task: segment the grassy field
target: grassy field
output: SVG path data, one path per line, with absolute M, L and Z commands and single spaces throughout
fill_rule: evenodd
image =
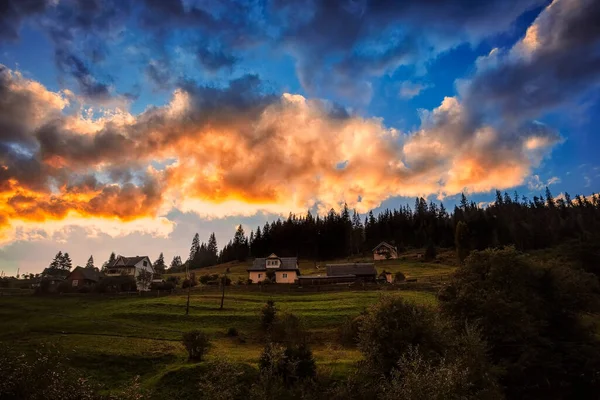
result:
M 0 319 L 4 323 L 0 334 L 0 341 L 28 352 L 44 343 L 53 343 L 63 350 L 71 365 L 81 369 L 94 380 L 101 382 L 110 390 L 125 385 L 136 375 L 140 375 L 144 385 L 154 387 L 176 371 L 190 367 L 186 360 L 186 353 L 179 341 L 183 332 L 193 329 L 202 329 L 211 335 L 214 345 L 209 357 L 222 357 L 256 366 L 263 345 L 260 327 L 260 310 L 268 299 L 273 299 L 279 310 L 292 312 L 301 317 L 311 334 L 311 341 L 319 368 L 328 368 L 334 375 L 346 372 L 361 355 L 356 349 L 343 348 L 335 344 L 337 328 L 347 316 L 356 315 L 385 294 L 377 291 L 354 291 L 319 293 L 289 293 L 233 292 L 226 297 L 225 310 L 219 310 L 220 297 L 218 293 L 193 290 L 190 315 L 185 317 L 186 296 L 182 294 L 160 297 L 143 297 L 57 296 L 53 297 L 11 296 L 0 297 Z M 435 295 L 426 292 L 394 291 L 387 295 L 400 296 L 421 304 L 435 304 Z M 237 337 L 227 337 L 226 332 L 229 327 L 235 327 L 241 334 Z
M 454 249 L 448 250 L 440 249 L 435 262 L 424 262 L 421 257 L 425 250 L 418 250 L 408 251 L 400 254 L 398 259 L 390 260 L 373 261 L 372 257 L 354 257 L 343 259 L 326 261 L 302 260 L 299 261 L 299 267 L 302 275 L 312 275 L 325 274 L 325 264 L 356 262 L 374 262 L 379 274 L 385 270 L 395 273 L 399 271 L 404 273 L 409 278 L 428 278 L 440 275 L 444 275 L 454 271 L 457 265 L 456 255 Z M 193 270 L 197 276 L 208 274 L 220 274 L 224 272 L 229 268 L 229 274 L 234 283 L 239 279 L 246 279 L 248 276 L 246 269 L 251 265 L 251 261 L 246 262 L 231 262 L 210 267 Z M 183 276 L 184 272 L 165 275 Z

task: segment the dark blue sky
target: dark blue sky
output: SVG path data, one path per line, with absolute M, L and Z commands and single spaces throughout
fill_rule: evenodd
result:
M 0 101 L 0 167 L 0 196 L 7 219 L 0 221 L 0 261 L 9 273 L 19 267 L 36 273 L 57 249 L 68 250 L 79 264 L 92 253 L 100 260 L 113 250 L 119 253 L 185 255 L 194 231 L 207 238 L 212 230 L 223 245 L 239 222 L 249 229 L 291 211 L 322 211 L 346 203 L 362 212 L 412 203 L 418 194 L 452 207 L 462 191 L 479 204 L 493 200 L 495 188 L 531 198 L 549 186 L 553 193 L 592 194 L 600 180 L 599 139 L 594 129 L 600 122 L 600 38 L 598 1 L 586 0 L 546 0 L 422 1 L 349 0 L 345 1 L 215 0 L 31 1 L 3 1 L 0 19 L 0 59 L 4 102 Z

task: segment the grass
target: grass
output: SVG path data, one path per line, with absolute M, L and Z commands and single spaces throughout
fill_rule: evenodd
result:
M 3 328 L 0 332 L 0 342 L 8 343 L 26 352 L 44 343 L 53 343 L 63 350 L 71 365 L 81 369 L 94 380 L 103 383 L 109 391 L 121 387 L 138 374 L 146 387 L 153 387 L 179 371 L 189 368 L 185 351 L 180 341 L 183 332 L 193 329 L 202 329 L 211 336 L 214 344 L 208 358 L 223 357 L 255 367 L 263 347 L 263 335 L 259 328 L 260 310 L 268 299 L 273 299 L 280 312 L 289 311 L 301 317 L 311 334 L 311 342 L 319 368 L 327 368 L 334 374 L 344 374 L 361 356 L 355 348 L 342 348 L 336 344 L 336 330 L 346 317 L 356 315 L 379 299 L 382 293 L 377 291 L 306 293 L 269 293 L 236 291 L 227 295 L 224 310 L 219 310 L 220 295 L 195 289 L 192 293 L 190 315 L 185 317 L 186 296 L 182 294 L 160 297 L 138 297 L 62 296 L 50 297 L 10 296 L 0 297 L 0 318 L 3 322 Z M 426 292 L 398 291 L 388 295 L 400 296 L 421 304 L 435 304 L 435 295 Z M 229 327 L 235 327 L 240 333 L 239 337 L 228 337 L 226 333 Z
M 407 251 L 400 254 L 398 259 L 389 260 L 373 261 L 372 257 L 351 257 L 343 259 L 325 261 L 303 260 L 299 260 L 299 267 L 302 275 L 314 275 L 325 274 L 325 264 L 356 262 L 374 262 L 379 274 L 385 270 L 395 273 L 399 271 L 404 273 L 407 278 L 428 278 L 447 274 L 455 270 L 457 263 L 455 251 L 452 249 L 439 249 L 437 259 L 433 262 L 424 262 L 422 258 L 424 249 Z M 246 269 L 251 266 L 251 261 L 245 262 L 231 262 L 194 270 L 197 276 L 209 274 L 223 274 L 228 268 L 230 277 L 235 283 L 240 278 L 245 280 L 248 276 Z M 181 273 L 166 274 L 166 276 L 173 275 L 183 277 L 186 273 L 180 272 Z

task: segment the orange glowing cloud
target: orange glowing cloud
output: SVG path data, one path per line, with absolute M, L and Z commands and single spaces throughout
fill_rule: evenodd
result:
M 88 109 L 68 114 L 64 110 L 69 100 L 69 93 L 52 93 L 42 86 L 4 68 L 0 70 L 0 84 L 7 88 L 11 103 L 0 104 L 0 112 L 11 125 L 0 137 L 0 143 L 10 143 L 9 152 L 0 157 L 0 243 L 35 236 L 34 222 L 54 231 L 73 225 L 88 226 L 89 232 L 106 229 L 116 235 L 134 231 L 166 235 L 173 226 L 163 217 L 172 209 L 195 212 L 206 219 L 234 215 L 252 215 L 258 212 L 285 214 L 313 208 L 324 213 L 345 203 L 363 213 L 393 196 L 450 195 L 464 190 L 487 191 L 493 188 L 502 189 L 520 184 L 556 142 L 556 135 L 539 126 L 518 136 L 506 138 L 505 133 L 486 125 L 472 126 L 469 115 L 458 98 L 446 97 L 439 107 L 423 115 L 422 127 L 418 131 L 404 133 L 384 125 L 381 119 L 352 115 L 332 104 L 291 94 L 278 97 L 258 94 L 256 77 L 242 78 L 221 89 L 192 86 L 178 89 L 167 106 L 151 108 L 136 116 L 118 109 L 106 111 L 97 119 Z M 12 112 L 20 118 L 9 118 Z

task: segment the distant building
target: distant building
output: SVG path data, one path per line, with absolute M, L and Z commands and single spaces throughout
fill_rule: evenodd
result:
M 326 264 L 326 276 L 320 275 L 299 276 L 298 282 L 302 285 L 310 285 L 333 284 L 342 283 L 365 282 L 375 282 L 377 277 L 377 271 L 373 263 L 346 263 L 342 264 Z
M 386 242 L 381 242 L 372 250 L 374 259 L 375 260 L 398 259 L 398 251 L 396 247 L 391 245 Z
M 155 280 L 155 273 L 151 260 L 146 256 L 125 257 L 120 255 L 112 262 L 105 266 L 103 272 L 106 277 L 131 276 L 137 281 L 137 277 L 142 270 L 152 274 L 152 280 Z M 137 288 L 140 290 L 149 290 L 149 283 L 147 287 Z
M 274 283 L 295 283 L 300 274 L 297 257 L 279 257 L 272 253 L 268 258 L 256 258 L 251 267 L 247 269 L 249 279 L 254 283 L 258 283 L 263 281 L 267 278 L 267 274 L 274 276 Z
M 85 268 L 78 266 L 67 276 L 66 280 L 70 282 L 72 287 L 79 288 L 86 286 L 90 287 L 96 285 L 105 275 L 96 268 Z

